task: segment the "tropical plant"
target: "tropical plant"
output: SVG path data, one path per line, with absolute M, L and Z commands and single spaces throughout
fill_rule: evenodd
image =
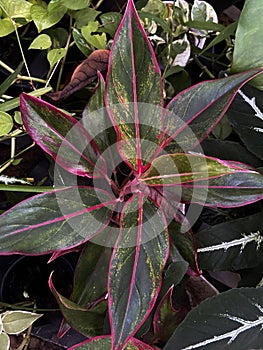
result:
M 254 168 L 241 162 L 223 160 L 203 154 L 200 144 L 212 131 L 224 115 L 238 91 L 246 82 L 262 73 L 262 68 L 256 68 L 220 79 L 202 82 L 180 93 L 164 108 L 161 72 L 132 0 L 129 0 L 124 16 L 114 38 L 110 52 L 106 82 L 100 74 L 97 89 L 83 112 L 81 120 L 36 97 L 23 93 L 20 104 L 23 123 L 29 135 L 55 162 L 54 188 L 23 201 L 1 215 L 0 228 L 0 254 L 21 254 L 34 255 L 52 253 L 52 259 L 68 252 L 83 249 L 76 270 L 72 295 L 69 300 L 56 291 L 50 276 L 49 284 L 69 325 L 91 339 L 76 345 L 71 349 L 149 349 L 158 341 L 166 345 L 165 349 L 221 348 L 227 344 L 239 349 L 261 346 L 262 334 L 250 336 L 256 330 L 261 330 L 263 322 L 262 288 L 236 289 L 209 299 L 188 314 L 184 321 L 180 323 L 190 309 L 173 297 L 180 295 L 180 281 L 184 286 L 188 280 L 198 278 L 202 273 L 198 265 L 195 239 L 191 229 L 203 207 L 222 208 L 233 208 L 257 202 L 263 197 L 263 175 Z M 258 233 L 234 239 L 229 246 L 218 245 L 203 252 L 227 251 L 230 246 L 240 247 L 241 253 L 250 242 L 258 252 L 261 248 L 262 236 Z M 233 298 L 244 307 L 234 308 Z M 245 347 L 243 336 L 249 337 Z M 69 327 L 65 322 L 63 329 Z

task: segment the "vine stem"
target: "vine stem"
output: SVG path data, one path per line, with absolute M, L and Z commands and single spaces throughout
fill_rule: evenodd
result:
M 65 64 L 68 51 L 70 44 L 72 29 L 73 20 L 72 15 L 70 15 L 69 22 L 69 33 L 65 47 L 66 51 L 66 53 L 62 60 L 60 69 L 59 73 L 56 87 L 56 91 L 60 90 L 59 89 L 60 84 Z
M 25 185 L 13 185 L 7 184 L 9 185 L 0 184 L 0 191 L 10 191 L 21 192 L 34 193 L 38 193 L 51 192 L 55 190 L 57 190 L 56 189 L 50 186 L 43 186 Z M 66 190 L 66 187 L 65 188 Z
M 26 81 L 32 81 L 42 83 L 46 83 L 46 80 L 39 78 L 29 76 L 25 76 L 18 74 L 17 76 L 17 80 L 18 79 Z M 9 72 L 12 73 L 14 73 L 15 70 L 14 70 L 2 61 L 0 59 L 0 66 L 1 66 Z
M 204 72 L 210 77 L 208 78 L 215 79 L 215 77 L 209 69 L 204 65 L 202 63 L 195 55 L 194 59 L 197 64 L 203 71 Z

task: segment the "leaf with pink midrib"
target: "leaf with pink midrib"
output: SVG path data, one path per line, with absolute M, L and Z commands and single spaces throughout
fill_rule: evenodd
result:
M 167 106 L 167 111 L 164 120 L 164 128 L 171 138 L 166 142 L 164 146 L 168 146 L 170 141 L 174 138 L 176 142 L 174 149 L 171 153 L 175 153 L 180 147 L 185 151 L 193 149 L 199 143 L 205 139 L 224 115 L 234 98 L 239 89 L 250 80 L 263 72 L 263 68 L 257 68 L 223 78 L 199 83 L 177 94 Z
M 76 246 L 86 241 L 99 232 L 108 224 L 111 218 L 111 212 L 110 208 L 114 208 L 116 202 L 116 198 L 112 198 L 107 192 L 89 187 L 71 187 L 34 196 L 21 202 L 9 210 L 2 214 L 0 224 L 0 248 L 1 254 L 21 253 L 26 254 L 41 254 L 67 248 L 68 249 Z M 81 196 L 82 202 L 78 201 Z M 99 192 L 100 198 L 97 197 Z
M 118 147 L 123 158 L 136 172 L 141 173 L 146 164 L 150 162 L 157 149 L 160 142 L 158 136 L 161 132 L 162 124 L 163 87 L 161 79 L 161 74 L 153 50 L 141 23 L 132 0 L 129 0 L 123 19 L 116 33 L 109 56 L 109 68 L 106 80 L 106 86 L 105 101 L 108 112 L 116 131 L 119 142 Z M 146 134 L 148 140 L 153 144 L 152 149 L 144 144 Z M 155 113 L 159 107 L 159 116 Z
M 135 333 L 148 316 L 153 307 L 161 286 L 161 277 L 164 266 L 166 262 L 169 246 L 167 234 L 167 224 L 165 219 L 160 211 L 156 211 L 156 207 L 141 193 L 130 198 L 124 207 L 121 218 L 121 230 L 119 238 L 114 249 L 110 265 L 109 282 L 108 290 L 109 292 L 109 314 L 112 333 L 112 348 L 116 350 L 121 350 Z M 149 218 L 155 221 L 150 223 Z

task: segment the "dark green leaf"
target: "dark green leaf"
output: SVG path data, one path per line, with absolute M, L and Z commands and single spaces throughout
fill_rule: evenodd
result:
M 205 154 L 209 156 L 218 157 L 216 158 L 231 160 L 239 162 L 243 162 L 252 166 L 256 168 L 262 166 L 262 161 L 253 154 L 249 152 L 246 148 L 239 143 L 225 140 L 224 141 L 220 140 L 212 139 L 207 139 L 202 142 L 201 146 Z
M 21 62 L 13 73 L 8 76 L 0 86 L 0 96 L 2 96 L 7 90 L 14 81 L 19 73 L 20 73 L 23 66 L 23 62 Z
M 239 22 L 236 22 L 232 23 L 223 29 L 222 30 L 201 52 L 200 55 L 201 55 L 212 47 L 233 35 L 237 27 L 237 23 Z
M 207 195 L 206 196 L 205 205 L 216 207 L 214 206 L 223 207 L 231 207 L 240 206 L 252 203 L 260 200 L 263 196 L 263 175 L 259 173 L 251 171 L 252 172 L 238 172 L 231 174 L 226 175 L 215 179 L 210 179 L 209 182 L 207 194 L 203 193 L 203 196 Z M 194 189 L 197 189 L 196 193 L 198 197 L 191 199 L 195 202 L 199 203 L 203 203 L 205 197 L 202 196 L 202 189 L 204 189 L 204 183 L 199 182 L 194 184 Z M 187 185 L 184 186 L 185 194 L 187 193 Z M 183 193 L 182 198 L 186 199 L 186 198 Z
M 85 248 L 82 252 L 75 271 L 75 275 L 73 291 L 71 296 L 71 300 L 80 306 L 86 308 L 90 305 L 95 301 L 100 298 L 106 293 L 107 289 L 107 283 L 109 264 L 112 251 L 110 248 L 105 247 L 89 242 Z
M 238 219 L 216 225 L 198 232 L 196 236 L 198 251 L 198 259 L 200 267 L 210 271 L 223 270 L 235 270 L 254 267 L 263 260 L 263 239 L 262 222 L 263 212 L 261 212 L 250 216 Z
M 225 349 L 234 350 L 246 350 L 254 348 L 257 349 L 261 348 L 263 343 L 263 297 L 262 288 L 242 288 L 240 289 L 234 289 L 204 301 L 197 307 L 192 310 L 178 327 L 164 348 L 164 350 L 191 350 L 195 349 L 208 350 L 221 350 Z
M 190 266 L 190 267 L 198 273 L 199 273 L 199 269 L 197 265 L 196 258 L 196 250 L 194 237 L 192 232 L 190 231 L 182 232 L 181 228 L 181 224 L 177 223 L 176 221 L 172 221 L 169 226 L 168 228 L 170 237 L 172 241 L 172 243 L 178 250 L 180 254 L 183 258 Z M 177 280 L 174 281 L 177 282 Z
M 245 86 L 236 97 L 230 107 L 228 111 L 227 116 L 229 120 L 249 151 L 253 153 L 260 158 L 263 159 L 263 146 L 262 142 L 263 136 L 263 113 L 262 92 L 250 86 Z
M 88 309 L 80 307 L 79 305 L 64 297 L 56 291 L 51 278 L 50 277 L 49 284 L 50 288 L 55 297 L 58 303 L 62 313 L 65 318 L 69 322 L 72 327 L 85 336 L 90 337 L 98 335 L 102 333 L 103 329 L 104 320 L 107 308 L 106 301 L 99 304 L 92 309 Z

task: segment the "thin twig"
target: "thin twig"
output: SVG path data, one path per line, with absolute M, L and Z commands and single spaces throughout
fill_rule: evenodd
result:
M 60 90 L 59 89 L 61 80 L 64 67 L 66 60 L 67 55 L 70 44 L 72 30 L 72 26 L 73 22 L 72 15 L 70 15 L 69 29 L 69 33 L 65 47 L 66 51 L 66 53 L 61 62 L 61 65 L 59 73 L 56 87 L 56 91 Z
M 18 74 L 16 80 L 18 79 L 21 80 L 28 81 L 32 81 L 42 83 L 46 83 L 46 80 L 34 77 L 25 76 Z M 12 73 L 14 73 L 15 70 L 8 66 L 7 64 L 0 60 L 0 66 L 1 66 L 9 72 Z

